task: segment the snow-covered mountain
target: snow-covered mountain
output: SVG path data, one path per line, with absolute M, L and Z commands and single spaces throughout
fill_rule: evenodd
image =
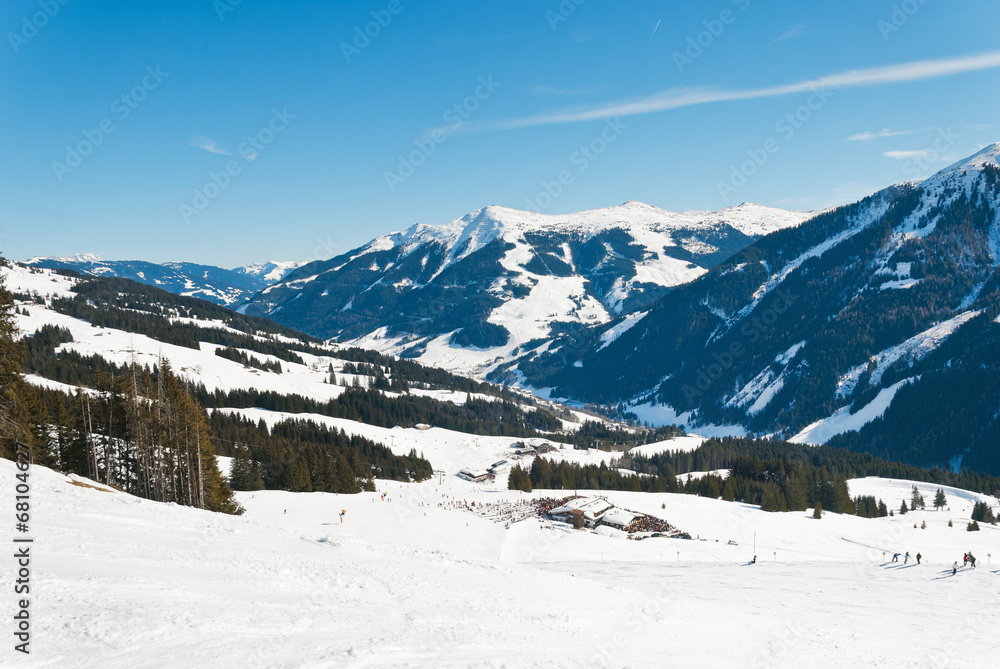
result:
M 235 307 L 243 303 L 256 293 L 282 278 L 301 264 L 296 262 L 273 262 L 245 265 L 231 270 L 217 267 L 184 262 L 168 262 L 160 264 L 137 260 L 115 261 L 106 261 L 96 254 L 86 253 L 72 256 L 50 257 L 36 257 L 29 260 L 26 264 L 51 269 L 70 269 L 88 276 L 120 277 L 155 286 L 176 294 L 198 297 L 224 306 Z
M 556 397 L 631 404 L 640 417 L 694 424 L 731 424 L 736 431 L 776 433 L 803 442 L 835 444 L 924 465 L 969 464 L 986 472 L 1000 468 L 998 407 L 1000 403 L 1000 220 L 1000 144 L 994 144 L 919 183 L 902 184 L 759 240 L 690 283 L 663 297 L 640 319 L 613 329 L 593 327 L 560 347 L 499 365 L 493 377 L 551 390 Z
M 540 346 L 557 335 L 639 312 L 674 288 L 694 280 L 721 261 L 768 233 L 797 226 L 815 214 L 745 204 L 715 212 L 702 211 L 668 212 L 636 201 L 624 205 L 564 215 L 546 215 L 495 206 L 486 207 L 443 225 L 415 225 L 404 231 L 386 235 L 340 257 L 303 266 L 264 290 L 240 311 L 265 316 L 319 336 L 332 337 L 441 365 L 441 355 L 450 358 L 449 368 L 482 374 L 492 369 L 496 360 L 525 345 Z
M 298 261 L 286 261 L 282 262 L 270 261 L 269 262 L 248 264 L 240 267 L 234 268 L 233 271 L 242 274 L 255 277 L 268 284 L 272 284 L 281 280 L 290 273 L 305 263 Z

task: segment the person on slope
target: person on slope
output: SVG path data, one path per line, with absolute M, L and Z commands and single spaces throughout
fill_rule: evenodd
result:
M 894 553 L 892 558 L 891 562 L 898 562 L 899 553 Z
M 909 552 L 907 551 L 905 554 L 904 561 L 904 565 L 908 563 L 908 560 L 910 556 Z
M 958 565 L 956 560 L 953 564 L 953 575 L 954 577 L 957 573 L 957 571 Z
M 918 565 L 921 563 L 921 559 L 922 557 L 920 553 L 918 552 L 915 557 Z
M 971 565 L 972 570 L 976 568 L 976 559 L 970 551 L 968 555 L 970 565 Z

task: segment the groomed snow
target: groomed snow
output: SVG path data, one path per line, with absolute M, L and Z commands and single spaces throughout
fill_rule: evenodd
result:
M 919 667 L 980 668 L 995 655 L 997 569 L 987 558 L 1000 536 L 991 525 L 974 534 L 963 529 L 971 494 L 947 490 L 949 509 L 871 520 L 829 514 L 815 521 L 809 512 L 767 513 L 742 504 L 671 494 L 604 493 L 615 506 L 664 518 L 701 539 L 628 541 L 530 519 L 510 526 L 450 507 L 455 501 L 516 502 L 540 494 L 476 491 L 452 479 L 415 484 L 378 481 L 378 492 L 348 495 L 262 491 L 237 495 L 248 511 L 243 517 L 229 517 L 72 484 L 68 478 L 37 466 L 31 470 L 33 515 L 32 655 L 19 666 L 117 669 L 128 667 L 528 667 Z M 910 490 L 907 482 L 866 479 L 849 482 L 853 494 L 875 494 L 890 504 Z M 980 568 L 951 575 L 951 564 L 970 549 L 980 558 Z M 891 552 L 922 553 L 923 565 L 888 562 Z M 0 459 L 0 480 L 14 480 L 14 464 Z

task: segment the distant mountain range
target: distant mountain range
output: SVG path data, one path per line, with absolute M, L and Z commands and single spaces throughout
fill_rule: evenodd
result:
M 236 307 L 250 299 L 253 295 L 282 278 L 301 264 L 293 262 L 273 262 L 253 264 L 229 269 L 184 262 L 170 262 L 159 264 L 139 260 L 106 261 L 94 254 L 80 254 L 68 257 L 38 257 L 30 259 L 26 264 L 48 269 L 70 269 L 87 276 L 120 277 L 155 286 L 176 294 L 196 297 L 228 307 Z
M 716 212 L 692 211 L 673 213 L 634 201 L 619 206 L 564 215 L 544 215 L 495 206 L 483 208 L 443 225 L 415 225 L 404 231 L 383 236 L 342 256 L 301 266 L 239 308 L 247 314 L 264 316 L 315 335 L 355 343 L 482 377 L 502 360 L 521 351 L 540 348 L 560 337 L 642 311 L 673 289 L 695 279 L 726 258 L 769 233 L 799 225 L 813 214 L 746 204 Z

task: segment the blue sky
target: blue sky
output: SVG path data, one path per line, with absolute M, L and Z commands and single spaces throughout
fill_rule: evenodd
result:
M 749 201 L 793 209 L 814 209 L 853 201 L 889 184 L 926 176 L 1000 138 L 1000 46 L 995 38 L 1000 9 L 995 0 L 846 0 L 836 3 L 746 0 L 704 2 L 496 1 L 264 2 L 260 0 L 40 0 L 11 0 L 0 11 L 5 44 L 0 45 L 0 252 L 13 259 L 94 251 L 108 259 L 187 260 L 231 267 L 252 261 L 326 258 L 416 222 L 441 223 L 488 204 L 562 213 L 638 200 L 670 210 L 716 209 Z

